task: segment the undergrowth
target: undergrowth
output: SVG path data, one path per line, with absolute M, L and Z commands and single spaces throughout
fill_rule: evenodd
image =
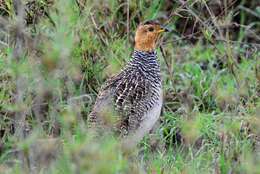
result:
M 259 3 L 255 1 L 221 1 L 217 5 L 212 1 L 178 1 L 174 2 L 166 0 L 146 1 L 112 1 L 57 0 L 23 1 L 23 5 L 19 5 L 20 1 L 0 0 L 0 70 L 0 173 L 133 173 L 241 173 L 260 173 L 260 114 L 260 56 L 259 21 L 260 16 Z M 86 128 L 87 118 L 99 89 L 105 79 L 119 72 L 130 59 L 133 48 L 134 32 L 139 22 L 156 18 L 176 32 L 167 34 L 163 37 L 157 50 L 162 72 L 163 82 L 164 102 L 160 127 L 151 135 L 147 135 L 133 152 L 125 154 L 119 146 L 117 138 L 110 134 L 98 139 L 91 137 Z M 152 143 L 155 136 L 158 142 Z

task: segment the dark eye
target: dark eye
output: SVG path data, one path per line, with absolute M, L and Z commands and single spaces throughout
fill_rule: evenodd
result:
M 153 32 L 154 30 L 154 28 L 153 27 L 149 27 L 148 30 L 149 32 Z

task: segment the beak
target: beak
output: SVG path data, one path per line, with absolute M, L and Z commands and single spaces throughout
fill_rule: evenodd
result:
M 159 29 L 158 33 L 167 32 L 171 32 L 171 30 L 169 28 L 161 26 L 160 31 Z

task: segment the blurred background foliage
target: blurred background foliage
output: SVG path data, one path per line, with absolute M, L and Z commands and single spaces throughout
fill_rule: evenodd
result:
M 260 169 L 260 83 L 260 2 L 256 0 L 176 0 L 139 0 L 126 1 L 120 0 L 22 0 L 0 0 L 0 141 L 0 173 L 165 173 L 259 173 Z M 164 36 L 157 51 L 162 70 L 164 93 L 164 103 L 160 126 L 153 135 L 147 135 L 134 152 L 125 154 L 119 146 L 117 139 L 110 134 L 94 140 L 86 130 L 86 120 L 99 89 L 105 79 L 117 73 L 130 60 L 133 49 L 135 29 L 139 23 L 149 19 L 156 19 L 175 31 Z M 153 136 L 157 137 L 155 142 Z

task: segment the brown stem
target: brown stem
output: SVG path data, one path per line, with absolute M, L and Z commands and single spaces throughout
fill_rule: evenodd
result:
M 24 18 L 25 16 L 24 7 L 21 1 L 22 0 L 13 0 L 13 3 L 16 14 L 16 27 L 14 33 L 14 45 L 13 58 L 14 62 L 18 64 L 24 53 L 25 41 L 24 31 L 25 27 Z M 25 134 L 25 128 L 26 112 L 27 111 L 22 108 L 20 108 L 23 104 L 24 103 L 23 98 L 26 86 L 26 80 L 22 75 L 18 74 L 17 73 L 16 80 L 16 84 L 15 99 L 15 103 L 18 107 L 19 108 L 16 113 L 15 114 L 15 124 L 14 122 L 15 130 L 15 137 L 16 135 L 18 141 L 22 141 L 25 137 L 24 132 Z M 24 151 L 22 150 L 18 155 L 19 160 L 21 161 L 22 165 L 23 168 L 28 170 L 28 159 Z

